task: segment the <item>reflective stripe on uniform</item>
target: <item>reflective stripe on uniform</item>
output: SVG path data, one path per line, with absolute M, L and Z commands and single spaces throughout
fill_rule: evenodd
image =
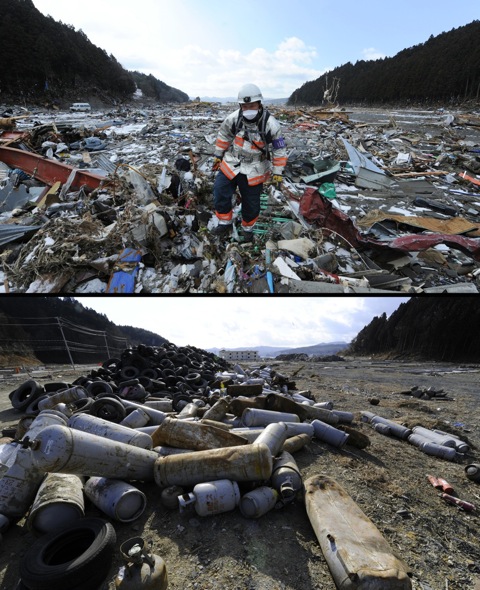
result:
M 217 138 L 216 143 L 216 148 L 217 148 L 223 151 L 227 150 L 230 145 L 230 143 L 219 138 Z
M 288 158 L 286 157 L 274 157 L 273 160 L 273 166 L 278 167 L 285 167 L 287 163 Z
M 255 186 L 264 183 L 268 179 L 269 175 L 270 174 L 264 174 L 259 176 L 248 178 L 248 184 L 251 186 Z
M 234 172 L 230 167 L 223 159 L 221 164 L 220 169 L 230 181 L 234 179 L 236 175 Z
M 247 222 L 242 219 L 242 227 L 247 228 L 252 228 L 255 224 L 258 219 L 258 217 L 257 217 L 251 221 Z
M 215 211 L 215 213 L 220 222 L 223 222 L 223 224 L 228 224 L 232 221 L 233 217 L 233 210 L 228 213 L 223 214 L 218 212 L 219 211 Z

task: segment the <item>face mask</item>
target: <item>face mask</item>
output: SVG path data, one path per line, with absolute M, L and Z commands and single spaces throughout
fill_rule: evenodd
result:
M 244 118 L 248 120 L 252 120 L 255 119 L 258 113 L 258 110 L 244 110 L 243 113 L 242 112 Z

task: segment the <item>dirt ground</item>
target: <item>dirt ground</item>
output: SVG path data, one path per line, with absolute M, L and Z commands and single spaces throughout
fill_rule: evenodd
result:
M 315 439 L 294 456 L 304 478 L 320 474 L 330 476 L 340 483 L 378 528 L 395 552 L 411 569 L 413 590 L 480 590 L 480 554 L 479 531 L 480 487 L 465 476 L 465 464 L 480 461 L 480 425 L 478 421 L 480 402 L 478 386 L 480 365 L 456 366 L 444 364 L 345 359 L 345 362 L 323 363 L 273 362 L 274 368 L 295 380 L 297 390 L 309 390 L 318 401 L 332 401 L 335 409 L 355 413 L 354 428 L 369 437 L 370 445 L 362 451 L 349 444 L 339 450 Z M 238 510 L 211 517 L 187 515 L 165 509 L 160 500 L 161 491 L 154 482 L 137 485 L 148 497 L 147 508 L 138 520 L 129 524 L 113 522 L 117 535 L 117 548 L 124 540 L 138 536 L 152 542 L 153 552 L 166 560 L 170 590 L 334 590 L 335 586 L 301 499 L 279 510 L 273 510 L 257 520 L 245 519 Z M 470 443 L 470 452 L 457 463 L 426 455 L 407 442 L 382 435 L 360 420 L 360 412 L 366 410 L 412 427 L 418 425 L 451 432 Z M 4 533 L 0 549 L 0 590 L 14 590 L 18 580 L 19 560 L 36 538 L 28 529 L 23 519 Z M 452 485 L 457 496 L 476 505 L 477 511 L 467 512 L 444 501 L 427 479 L 428 474 L 444 478 Z M 11 408 L 7 394 L 22 382 L 21 377 L 0 380 L 0 424 L 4 427 L 16 424 L 21 415 Z M 86 371 L 56 371 L 35 377 L 41 384 L 54 380 L 72 381 Z M 419 399 L 405 393 L 415 386 L 445 391 L 446 398 Z M 114 590 L 114 576 L 122 563 L 119 549 L 102 590 Z M 104 517 L 95 507 L 86 503 L 86 515 Z M 372 406 L 373 397 L 380 402 Z

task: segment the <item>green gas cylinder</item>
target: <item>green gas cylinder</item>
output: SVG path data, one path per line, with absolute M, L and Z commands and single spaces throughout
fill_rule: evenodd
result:
M 168 580 L 166 566 L 164 560 L 157 555 L 153 554 L 145 549 L 145 541 L 140 537 L 135 537 L 124 542 L 119 548 L 125 563 L 119 570 L 115 578 L 115 587 L 124 590 L 166 590 L 168 586 Z

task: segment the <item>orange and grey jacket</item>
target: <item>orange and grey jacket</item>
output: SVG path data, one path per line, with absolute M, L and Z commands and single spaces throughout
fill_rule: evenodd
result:
M 215 157 L 223 158 L 220 169 L 229 179 L 233 179 L 238 173 L 246 174 L 250 186 L 255 186 L 268 180 L 271 175 L 281 175 L 287 162 L 287 153 L 285 141 L 282 135 L 280 123 L 264 108 L 262 118 L 259 122 L 249 122 L 240 116 L 240 109 L 227 116 L 221 125 L 216 141 L 215 152 Z

